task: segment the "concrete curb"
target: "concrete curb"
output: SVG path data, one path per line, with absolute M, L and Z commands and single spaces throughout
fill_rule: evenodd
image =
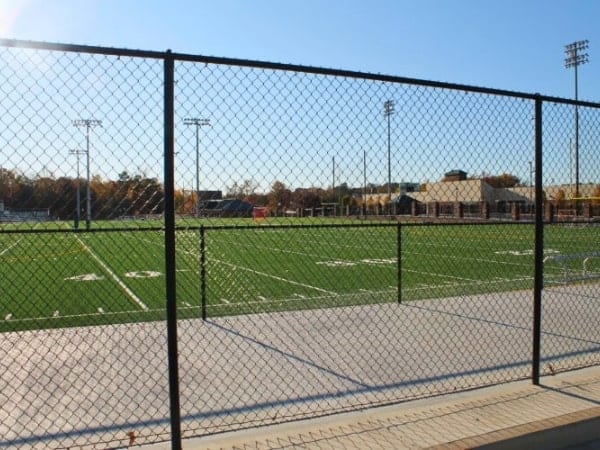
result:
M 585 410 L 559 416 L 554 418 L 537 421 L 501 430 L 432 447 L 431 450 L 450 450 L 469 449 L 492 450 L 518 450 L 526 448 L 534 449 L 541 448 L 548 450 L 559 449 L 600 439 L 600 407 L 593 407 Z
M 247 448 L 260 449 L 283 448 L 382 448 L 407 449 L 424 448 L 435 450 L 480 449 L 484 450 L 539 449 L 564 449 L 581 444 L 600 443 L 600 397 L 600 367 L 592 367 L 545 378 L 543 386 L 533 386 L 530 381 L 514 382 L 491 387 L 343 414 L 184 440 L 183 447 L 190 450 Z M 143 447 L 149 450 L 165 450 L 170 447 L 169 442 Z

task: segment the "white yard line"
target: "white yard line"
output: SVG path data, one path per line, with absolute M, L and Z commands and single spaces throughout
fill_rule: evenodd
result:
M 7 252 L 14 247 L 19 244 L 19 243 L 23 238 L 22 236 L 21 238 L 17 240 L 17 241 L 0 252 L 0 256 L 2 256 Z
M 262 272 L 252 269 L 246 267 L 240 266 L 224 261 L 216 259 L 212 260 L 220 263 L 234 268 L 239 270 L 243 270 L 251 273 L 280 281 L 294 285 L 303 287 L 319 291 L 328 294 L 336 296 L 338 295 L 336 292 L 330 291 L 314 286 L 294 281 L 270 274 Z
M 402 270 L 406 272 L 410 272 L 419 274 L 433 276 L 443 278 L 449 278 L 464 281 L 477 282 L 483 280 L 478 280 L 464 277 L 460 277 L 447 274 L 440 274 L 436 273 L 417 270 L 414 270 L 402 268 Z
M 336 292 L 330 291 L 314 286 L 298 282 L 280 277 L 270 274 L 245 267 L 236 265 L 213 257 L 212 261 L 213 261 L 232 267 L 236 269 L 247 271 L 258 275 L 270 278 L 287 283 L 311 289 L 317 290 L 317 291 L 336 296 L 338 295 Z M 185 251 L 185 250 L 181 253 L 190 254 L 196 256 L 193 252 Z
M 76 235 L 74 236 L 77 240 L 90 255 L 103 269 L 118 285 L 140 308 L 145 311 L 149 310 L 148 306 L 128 288 L 126 284 L 101 260 L 98 256 L 94 254 L 86 244 Z

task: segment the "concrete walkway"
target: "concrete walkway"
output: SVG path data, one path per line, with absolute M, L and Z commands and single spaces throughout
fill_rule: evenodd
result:
M 490 449 L 581 449 L 600 448 L 600 366 L 543 377 L 540 386 L 533 386 L 530 381 L 522 381 L 433 398 L 327 417 L 185 440 L 184 449 L 273 449 L 277 448 L 334 449 L 414 449 L 418 448 L 451 449 L 481 448 Z M 169 443 L 142 447 L 147 450 L 165 450 L 171 447 Z

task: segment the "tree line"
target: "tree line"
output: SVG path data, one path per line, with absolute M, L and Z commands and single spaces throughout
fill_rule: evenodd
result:
M 0 168 L 0 197 L 6 210 L 17 212 L 47 210 L 50 217 L 60 220 L 74 219 L 77 214 L 77 194 L 79 191 L 80 216 L 85 217 L 88 184 L 86 180 L 68 177 L 37 176 L 32 178 L 12 170 Z M 151 178 L 140 175 L 131 175 L 125 171 L 119 174 L 117 180 L 105 180 L 96 175 L 91 178 L 89 184 L 93 219 L 114 219 L 127 216 L 162 214 L 164 210 L 164 186 L 155 178 Z
M 79 191 L 80 218 L 84 218 L 86 214 L 88 185 L 86 180 L 69 177 L 56 177 L 45 175 L 30 177 L 16 171 L 0 167 L 0 199 L 3 203 L 4 209 L 15 212 L 34 211 L 47 211 L 50 217 L 57 220 L 73 220 L 77 215 L 77 196 Z M 158 179 L 138 174 L 132 174 L 122 171 L 115 180 L 102 179 L 99 175 L 92 176 L 89 183 L 92 219 L 106 220 L 151 215 L 161 215 L 164 211 L 164 187 Z M 307 209 L 320 207 L 324 204 L 336 203 L 343 206 L 359 206 L 365 187 L 353 188 L 344 183 L 332 188 L 323 188 L 315 187 L 290 189 L 282 181 L 275 181 L 267 193 L 258 192 L 258 184 L 250 179 L 227 187 L 224 197 L 244 200 L 255 206 L 267 206 L 272 213 L 299 208 Z M 193 214 L 196 207 L 195 193 L 190 191 L 175 190 L 175 206 L 177 214 Z M 387 185 L 378 185 L 370 184 L 366 186 L 367 193 L 383 193 L 387 191 Z M 393 183 L 392 190 L 397 189 L 398 185 Z
M 80 207 L 80 216 L 84 218 L 86 211 L 87 183 L 85 179 L 45 176 L 29 177 L 16 171 L 0 167 L 0 199 L 4 204 L 5 209 L 17 212 L 21 211 L 44 210 L 54 219 L 69 220 L 76 217 L 77 193 L 79 189 Z M 284 183 L 277 180 L 273 182 L 268 192 L 259 192 L 259 185 L 253 180 L 242 180 L 226 188 L 224 197 L 243 200 L 255 206 L 265 206 L 273 213 L 278 214 L 289 210 L 319 208 L 329 204 L 336 204 L 340 208 L 359 208 L 363 203 L 366 195 L 379 194 L 380 198 L 385 197 L 388 190 L 387 184 L 367 184 L 366 186 L 352 187 L 345 183 L 326 188 L 316 187 L 298 187 L 293 190 Z M 97 174 L 90 179 L 90 191 L 93 219 L 115 219 L 134 216 L 161 215 L 164 211 L 164 187 L 158 179 L 139 174 L 131 174 L 123 170 L 115 180 L 104 180 Z M 175 190 L 175 206 L 177 214 L 189 214 L 194 213 L 196 206 L 195 192 Z M 482 173 L 481 178 L 493 187 L 509 187 L 521 185 L 520 180 L 513 175 L 504 173 L 496 176 Z M 392 182 L 389 191 L 398 192 L 400 184 Z
M 321 208 L 326 205 L 336 204 L 340 208 L 358 208 L 362 204 L 365 194 L 384 194 L 388 191 L 387 184 L 376 184 L 370 183 L 365 186 L 357 187 L 351 187 L 345 183 L 327 188 L 315 187 L 299 187 L 292 190 L 282 182 L 278 180 L 274 181 L 266 194 L 258 192 L 258 184 L 252 180 L 245 180 L 241 182 L 236 182 L 226 189 L 225 198 L 234 198 L 246 201 L 256 206 L 266 206 L 271 213 L 280 214 L 286 210 L 309 209 Z M 399 183 L 391 183 L 391 192 L 397 192 L 399 188 Z

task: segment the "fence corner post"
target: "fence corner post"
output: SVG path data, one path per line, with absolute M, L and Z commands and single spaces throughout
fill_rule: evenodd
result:
M 205 228 L 203 224 L 200 227 L 200 288 L 201 308 L 201 312 L 202 320 L 205 321 L 207 316 L 206 287 L 206 263 L 205 232 Z
M 175 221 L 174 182 L 174 59 L 169 49 L 164 56 L 164 184 L 165 206 L 164 216 L 165 230 L 165 238 L 166 310 L 169 388 L 171 431 L 171 448 L 176 449 L 182 449 L 181 434 L 181 419 L 179 385 L 176 289 Z
M 402 266 L 402 227 L 400 221 L 397 224 L 397 303 L 400 304 L 402 303 L 402 276 L 401 272 Z
M 533 327 L 532 383 L 539 386 L 540 380 L 541 317 L 542 301 L 543 279 L 544 230 L 543 213 L 542 159 L 542 148 L 543 144 L 542 137 L 542 107 L 543 103 L 540 95 L 538 93 L 535 98 L 535 207 L 535 231 L 534 258 Z

